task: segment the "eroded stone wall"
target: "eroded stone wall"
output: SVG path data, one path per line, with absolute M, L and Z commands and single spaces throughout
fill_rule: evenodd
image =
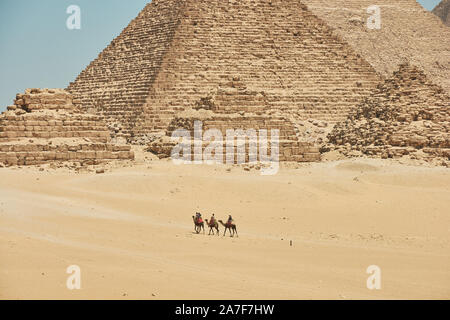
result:
M 103 117 L 80 112 L 73 104 L 73 96 L 61 89 L 27 89 L 24 94 L 18 94 L 13 105 L 8 107 L 8 110 L 0 115 L 0 163 L 7 166 L 24 165 L 37 165 L 57 161 L 61 162 L 66 161 L 94 164 L 110 160 L 135 159 L 130 146 L 120 146 L 112 144 L 109 132 Z
M 194 126 L 196 121 L 201 121 L 201 131 L 202 136 L 208 130 L 216 130 L 221 133 L 223 143 L 222 148 L 223 152 L 222 159 L 222 163 L 227 162 L 226 147 L 227 149 L 227 138 L 232 134 L 236 137 L 234 141 L 234 163 L 238 163 L 238 156 L 246 162 L 248 162 L 252 156 L 256 156 L 257 161 L 261 160 L 260 155 L 266 156 L 274 156 L 271 153 L 273 140 L 278 144 L 278 157 L 275 161 L 311 162 L 320 161 L 320 153 L 318 148 L 309 143 L 299 141 L 292 123 L 284 117 L 252 114 L 247 114 L 244 116 L 237 114 L 225 114 L 209 113 L 202 115 L 195 114 L 176 116 L 170 124 L 165 136 L 149 144 L 149 150 L 162 158 L 171 156 L 172 148 L 181 141 L 172 140 L 169 138 L 175 130 L 185 129 L 190 133 L 191 139 L 191 153 L 188 158 L 193 161 L 196 155 L 194 147 L 195 128 Z M 255 133 L 257 140 L 253 140 L 257 145 L 257 154 L 252 153 L 254 149 L 250 148 L 249 130 Z M 201 159 L 205 149 L 209 146 L 213 146 L 209 140 L 202 143 L 201 153 L 197 157 Z M 266 139 L 267 152 L 262 151 L 259 144 L 262 138 Z M 278 134 L 276 141 L 272 135 L 273 130 L 277 130 Z M 239 130 L 246 136 L 239 136 Z M 239 149 L 238 146 L 244 145 L 244 149 Z M 261 136 L 261 130 L 265 132 Z

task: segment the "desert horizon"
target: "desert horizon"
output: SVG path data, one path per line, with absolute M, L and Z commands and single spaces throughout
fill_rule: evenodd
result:
M 41 168 L 1 169 L 0 191 L 2 195 L 0 216 L 1 242 L 0 299 L 230 299 L 371 299 L 449 299 L 449 263 L 449 169 L 405 164 L 392 160 L 363 159 L 341 160 L 310 164 L 284 164 L 276 176 L 262 177 L 256 169 L 246 171 L 243 166 L 219 165 L 174 165 L 171 160 L 160 160 L 143 155 L 135 164 L 109 166 L 104 174 L 96 174 L 96 169 L 78 173 L 69 168 Z M 199 210 L 207 220 L 213 214 L 224 221 L 231 213 L 238 227 L 239 237 L 223 236 L 224 228 L 220 226 L 220 235 L 195 234 L 191 217 Z M 373 264 L 379 266 L 382 272 L 382 290 L 368 290 L 366 269 Z M 68 291 L 66 267 L 77 264 L 81 270 L 81 290 Z

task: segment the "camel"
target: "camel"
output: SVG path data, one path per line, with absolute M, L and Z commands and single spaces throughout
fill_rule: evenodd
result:
M 194 216 L 192 216 L 194 223 L 195 227 L 194 229 L 197 234 L 199 234 L 203 228 L 203 233 L 205 233 L 204 224 L 203 220 L 202 222 L 198 222 Z
M 238 236 L 237 229 L 235 224 L 234 223 L 230 223 L 224 224 L 222 220 L 219 220 L 219 224 L 220 222 L 225 228 L 225 230 L 223 236 L 225 236 L 227 230 L 229 230 L 231 238 L 232 237 L 233 237 L 235 233 L 238 238 Z M 233 234 L 232 232 L 233 230 Z
M 209 235 L 210 235 L 212 231 L 213 235 L 215 234 L 214 228 L 215 229 L 216 229 L 218 237 L 219 235 L 219 226 L 216 220 L 214 218 L 214 221 L 209 222 L 208 219 L 205 219 L 206 222 L 208 227 L 210 228 L 208 236 Z

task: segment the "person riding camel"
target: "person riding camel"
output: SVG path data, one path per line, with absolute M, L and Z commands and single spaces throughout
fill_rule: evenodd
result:
M 201 214 L 202 213 L 197 212 L 196 215 L 196 219 L 197 223 L 202 223 L 203 221 Z
M 230 214 L 227 222 L 227 225 L 231 225 L 233 222 L 234 221 L 231 215 Z
M 216 223 L 215 214 L 212 214 L 210 221 L 210 225 L 214 225 Z

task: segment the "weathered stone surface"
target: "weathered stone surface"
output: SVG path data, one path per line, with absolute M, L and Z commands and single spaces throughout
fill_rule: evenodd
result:
M 10 108 L 0 115 L 0 162 L 7 166 L 20 165 L 34 165 L 57 161 L 74 161 L 83 162 L 87 160 L 105 161 L 115 159 L 135 159 L 130 146 L 115 146 L 110 143 L 111 138 L 103 117 L 96 115 L 81 113 L 72 103 L 72 95 L 61 89 L 27 89 L 24 94 L 18 94 L 14 104 L 15 108 Z
M 130 142 L 147 133 L 164 132 L 176 114 L 184 110 L 198 107 L 199 102 L 217 113 L 250 112 L 257 113 L 266 110 L 295 111 L 296 116 L 304 120 L 314 118 L 332 122 L 344 119 L 350 109 L 356 106 L 361 99 L 369 94 L 381 78 L 374 69 L 333 31 L 326 23 L 312 14 L 300 0 L 245 0 L 232 2 L 216 0 L 153 0 L 139 15 L 78 77 L 68 88 L 82 103 L 83 108 L 96 110 L 107 117 L 108 122 L 119 122 L 112 131 L 116 135 L 124 134 Z M 212 92 L 220 102 L 217 107 L 209 103 L 208 97 Z
M 385 158 L 394 158 L 406 155 L 416 159 L 423 159 L 429 161 L 441 157 L 448 161 L 450 152 L 450 97 L 441 87 L 430 82 L 424 73 L 416 67 L 404 63 L 393 77 L 380 84 L 371 97 L 367 99 L 355 110 L 350 114 L 347 120 L 337 124 L 329 136 L 330 142 L 334 144 L 336 148 L 349 155 L 354 150 L 358 150 L 367 155 Z
M 442 20 L 445 25 L 450 26 L 450 0 L 442 0 L 433 10 L 432 12 L 436 15 Z
M 281 129 L 280 153 L 282 160 L 315 161 L 321 158 L 314 145 L 322 145 L 336 122 L 346 119 L 349 113 L 358 121 L 356 130 L 352 119 L 346 132 L 341 123 L 330 136 L 335 144 L 344 146 L 351 151 L 361 150 L 367 154 L 388 157 L 410 155 L 419 149 L 431 156 L 445 154 L 448 129 L 436 113 L 446 113 L 444 92 L 450 90 L 450 51 L 444 39 L 450 38 L 450 31 L 432 14 L 426 11 L 414 0 L 399 0 L 393 5 L 391 0 L 381 0 L 374 4 L 371 0 L 251 0 L 231 1 L 209 0 L 153 0 L 129 25 L 67 88 L 75 96 L 73 103 L 85 111 L 90 110 L 104 117 L 114 138 L 142 144 L 150 143 L 149 149 L 164 158 L 169 155 L 174 143 L 166 138 L 179 127 L 191 129 L 194 120 L 202 120 L 206 128 L 213 128 L 224 132 L 228 129 Z M 0 134 L 13 139 L 23 130 L 26 137 L 33 137 L 42 129 L 40 124 L 19 123 Z M 26 95 L 17 97 L 17 101 L 31 109 L 37 108 L 43 101 L 53 107 L 63 105 L 64 97 L 32 99 Z M 381 8 L 381 30 L 369 30 L 366 24 L 369 15 L 366 9 L 375 4 Z M 406 60 L 416 63 L 425 73 L 404 65 L 393 79 L 389 80 L 371 95 L 379 82 L 393 73 Z M 192 110 L 200 111 L 204 114 L 182 115 Z M 52 131 L 42 130 L 44 136 L 52 136 Z M 85 134 L 93 132 L 86 123 Z
M 271 143 L 271 134 L 272 130 L 278 130 L 279 134 L 279 161 L 294 161 L 298 162 L 319 161 L 320 157 L 319 149 L 308 143 L 300 142 L 296 134 L 293 123 L 287 118 L 282 116 L 265 114 L 246 113 L 242 115 L 234 113 L 219 113 L 209 112 L 199 113 L 194 111 L 193 113 L 185 112 L 174 118 L 171 122 L 165 135 L 150 143 L 148 150 L 156 154 L 161 158 L 166 158 L 170 157 L 172 149 L 177 143 L 169 138 L 175 130 L 182 129 L 186 129 L 191 134 L 191 152 L 190 159 L 194 161 L 194 146 L 193 142 L 194 134 L 194 122 L 200 119 L 202 126 L 202 135 L 208 130 L 212 129 L 217 130 L 221 133 L 223 142 L 223 153 L 222 162 L 226 163 L 226 139 L 229 130 L 233 130 L 236 134 L 239 129 L 244 133 L 248 134 L 247 130 L 253 130 L 259 140 L 260 136 L 260 130 L 264 130 L 267 135 L 268 154 L 270 157 Z M 237 139 L 235 143 L 235 162 L 237 162 L 238 145 L 245 145 L 245 152 L 244 159 L 248 163 L 251 153 L 251 149 L 249 145 L 248 135 L 243 141 Z M 202 142 L 202 154 L 210 144 L 210 142 Z
M 450 37 L 450 29 L 443 24 L 434 14 L 425 9 L 415 0 L 304 0 L 305 4 L 312 13 L 320 18 L 331 27 L 340 36 L 359 54 L 367 61 L 381 74 L 385 77 L 390 77 L 393 72 L 397 71 L 400 65 L 408 61 L 421 68 L 430 80 L 441 86 L 450 94 L 450 48 L 448 44 Z M 366 22 L 372 14 L 367 12 L 369 7 L 376 5 L 380 8 L 381 29 L 369 29 Z M 355 20 L 360 20 L 356 24 Z

